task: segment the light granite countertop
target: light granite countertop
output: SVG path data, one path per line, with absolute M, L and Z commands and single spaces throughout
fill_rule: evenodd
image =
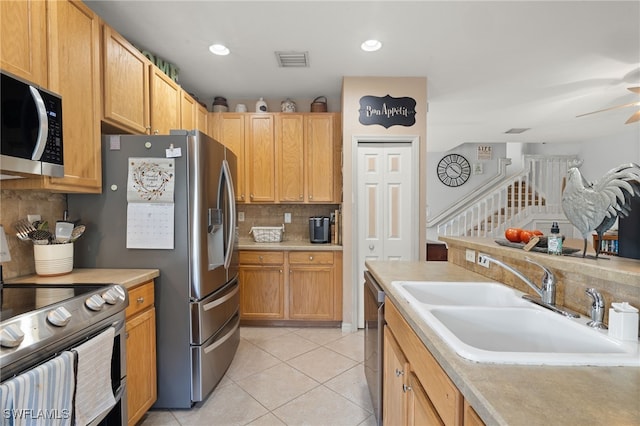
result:
M 640 368 L 630 367 L 552 366 L 533 366 L 478 363 L 466 360 L 458 355 L 429 327 L 424 323 L 410 306 L 391 286 L 391 281 L 402 280 L 456 281 L 489 281 L 485 277 L 448 262 L 425 262 L 369 261 L 365 265 L 422 341 L 487 425 L 600 425 L 623 425 L 640 424 Z
M 153 279 L 159 276 L 159 269 L 105 269 L 83 268 L 74 268 L 71 273 L 59 276 L 48 276 L 28 275 L 5 280 L 5 284 L 14 284 L 18 283 L 33 284 L 97 284 L 118 284 L 128 289 Z
M 285 251 L 342 251 L 342 246 L 334 244 L 326 243 L 323 244 L 313 243 L 307 240 L 298 240 L 284 241 L 276 243 L 257 243 L 252 239 L 240 238 L 238 245 L 238 250 L 262 250 Z

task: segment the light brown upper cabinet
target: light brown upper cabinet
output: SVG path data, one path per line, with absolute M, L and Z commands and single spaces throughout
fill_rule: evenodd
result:
M 313 113 L 305 116 L 305 145 L 306 153 L 305 157 L 307 190 L 307 201 L 314 203 L 327 203 L 340 201 L 337 187 L 341 188 L 340 175 L 340 148 L 336 143 L 340 140 L 340 136 L 335 134 L 340 130 L 338 114 L 330 113 Z
M 170 130 L 182 128 L 180 119 L 181 95 L 182 90 L 179 85 L 172 80 L 163 72 L 158 68 L 152 65 L 150 78 L 151 120 L 151 130 L 153 135 L 164 135 L 169 134 Z
M 237 175 L 234 181 L 234 189 L 237 202 L 243 202 L 248 199 L 246 190 L 245 179 L 245 119 L 248 114 L 238 113 L 211 113 L 209 116 L 209 134 L 215 139 L 222 143 L 232 151 L 237 156 Z
M 279 201 L 283 203 L 303 202 L 308 203 L 329 203 L 340 202 L 340 133 L 339 114 L 331 113 L 290 114 L 276 114 L 276 141 L 278 156 L 279 171 L 278 178 L 278 191 Z
M 247 188 L 250 202 L 276 202 L 275 173 L 276 166 L 275 149 L 274 126 L 274 118 L 273 114 L 250 114 L 247 119 L 246 123 L 245 140 L 245 168 Z
M 279 164 L 278 187 L 278 191 L 279 201 L 285 203 L 293 203 L 304 202 L 306 193 L 305 176 L 305 165 L 304 132 L 305 122 L 303 114 L 278 114 L 275 121 L 276 127 L 276 141 Z
M 48 69 L 48 89 L 62 95 L 63 131 L 64 177 L 60 178 L 41 176 L 31 178 L 3 181 L 3 189 L 39 189 L 63 192 L 96 193 L 101 191 L 100 76 L 100 18 L 80 1 L 47 1 L 46 25 L 35 28 L 29 28 L 26 33 L 33 39 L 39 38 L 34 33 L 40 31 L 44 34 L 49 30 L 48 53 L 47 57 Z M 2 1 L 2 30 L 4 36 L 5 20 L 13 16 L 23 16 L 26 3 L 16 2 L 6 3 Z M 41 5 L 37 2 L 28 3 L 34 13 Z
M 108 25 L 103 25 L 103 120 L 107 123 L 125 131 L 135 134 L 150 134 L 150 91 L 149 78 L 152 65 L 150 61 L 131 44 Z
M 196 128 L 207 135 L 211 135 L 208 124 L 208 112 L 207 108 L 196 101 Z
M 43 87 L 48 87 L 47 73 L 48 69 L 47 60 L 47 26 L 46 3 L 42 1 L 4 0 L 0 2 L 1 23 L 0 28 L 0 65 L 2 69 Z
M 197 104 L 194 98 L 185 91 L 181 89 L 180 94 L 181 103 L 180 108 L 180 117 L 181 129 L 192 130 L 196 128 L 196 106 Z
M 211 135 L 233 151 L 238 158 L 239 169 L 236 185 L 236 198 L 238 202 L 271 203 L 317 203 L 332 204 L 341 202 L 341 130 L 339 113 L 274 113 L 266 114 L 244 113 L 209 113 Z

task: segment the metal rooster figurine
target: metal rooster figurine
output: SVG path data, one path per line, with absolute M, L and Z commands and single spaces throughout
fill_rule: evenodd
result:
M 630 209 L 630 201 L 632 197 L 640 196 L 640 165 L 633 163 L 627 163 L 612 169 L 597 181 L 590 183 L 585 179 L 577 167 L 571 167 L 568 171 L 568 177 L 562 197 L 562 207 L 567 218 L 580 232 L 584 239 L 583 257 L 586 257 L 587 240 L 595 230 L 601 242 L 602 236 L 615 222 L 619 216 L 628 216 Z M 596 249 L 596 259 L 600 252 L 600 245 Z

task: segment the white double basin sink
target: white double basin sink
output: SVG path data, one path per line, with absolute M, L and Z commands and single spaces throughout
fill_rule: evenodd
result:
M 426 324 L 432 328 L 458 355 L 470 360 L 483 363 L 552 365 L 640 366 L 640 345 L 638 341 L 622 341 L 609 337 L 606 330 L 599 330 L 587 326 L 588 318 L 572 319 L 534 304 L 522 298 L 523 293 L 505 285 L 493 282 L 440 282 L 418 281 L 395 281 L 391 284 Z

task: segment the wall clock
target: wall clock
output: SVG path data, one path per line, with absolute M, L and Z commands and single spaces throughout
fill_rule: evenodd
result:
M 469 179 L 471 172 L 470 164 L 465 157 L 458 154 L 448 154 L 443 157 L 438 164 L 437 169 L 438 177 L 442 183 L 450 187 L 457 187 L 465 183 Z

